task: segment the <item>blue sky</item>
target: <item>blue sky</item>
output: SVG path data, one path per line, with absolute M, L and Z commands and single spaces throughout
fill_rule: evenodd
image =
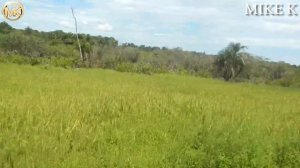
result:
M 13 26 L 19 28 L 24 28 L 28 26 L 32 28 L 45 31 L 62 30 L 69 32 L 74 32 L 73 22 L 70 7 L 74 8 L 79 21 L 79 32 L 97 35 L 110 36 L 116 38 L 120 43 L 129 42 L 153 46 L 180 47 L 186 50 L 191 50 L 215 54 L 230 42 L 240 42 L 249 47 L 248 52 L 258 56 L 265 57 L 275 61 L 285 61 L 294 64 L 300 65 L 300 16 L 296 17 L 283 16 L 279 17 L 250 17 L 245 15 L 246 3 L 282 3 L 287 5 L 290 3 L 297 3 L 300 5 L 300 0 L 227 0 L 225 1 L 217 0 L 111 0 L 22 0 L 26 10 L 25 15 L 22 19 L 16 22 L 8 22 Z M 2 0 L 0 3 L 1 6 L 6 0 Z M 298 9 L 300 14 L 300 6 Z M 0 21 L 4 20 L 2 17 Z

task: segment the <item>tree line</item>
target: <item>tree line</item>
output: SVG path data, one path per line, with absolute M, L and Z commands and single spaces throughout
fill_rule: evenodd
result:
M 252 55 L 246 52 L 246 47 L 238 43 L 231 43 L 219 52 L 218 55 L 209 55 L 203 52 L 197 52 L 185 51 L 180 48 L 152 47 L 143 45 L 139 46 L 132 43 L 127 43 L 121 44 L 115 39 L 110 37 L 94 36 L 87 34 L 79 34 L 78 37 L 80 39 L 83 59 L 81 58 L 74 33 L 66 33 L 60 30 L 49 32 L 45 32 L 34 30 L 28 27 L 23 30 L 15 29 L 5 22 L 0 23 L 0 62 L 9 62 L 21 64 L 42 65 L 50 65 L 68 68 L 76 67 L 112 69 L 123 72 L 130 72 L 147 74 L 160 73 L 172 73 L 197 76 L 209 78 L 218 78 L 226 81 L 245 82 L 249 82 L 261 84 L 271 84 L 289 87 L 290 86 L 300 87 L 300 67 L 295 66 L 282 62 L 274 62 L 258 57 Z

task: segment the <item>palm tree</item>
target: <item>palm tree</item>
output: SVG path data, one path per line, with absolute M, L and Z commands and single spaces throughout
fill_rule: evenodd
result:
M 245 46 L 244 46 L 239 43 L 230 43 L 224 50 L 220 51 L 217 58 L 214 63 L 214 64 L 216 68 L 217 74 L 222 76 L 226 81 L 228 81 L 237 77 L 243 70 L 245 63 L 242 57 L 241 51 L 245 49 L 247 47 Z

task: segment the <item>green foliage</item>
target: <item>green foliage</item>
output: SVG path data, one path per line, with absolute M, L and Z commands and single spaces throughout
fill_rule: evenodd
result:
M 50 60 L 50 65 L 56 66 L 58 67 L 71 68 L 79 62 L 79 60 L 76 60 L 72 58 L 56 57 L 51 57 Z
M 135 69 L 134 64 L 128 63 L 122 63 L 118 65 L 117 64 L 116 70 L 120 72 L 135 72 Z
M 140 64 L 126 63 L 122 63 L 117 65 L 116 70 L 120 72 L 130 72 L 144 74 L 150 75 L 156 73 L 165 73 L 165 71 L 164 70 L 153 67 L 151 64 L 139 63 Z
M 0 25 L 0 33 L 5 33 L 3 34 L 9 33 L 14 29 L 6 22 L 1 22 Z
M 43 57 L 45 54 L 45 47 L 44 42 L 42 39 L 33 37 L 31 36 L 26 36 L 23 34 L 19 32 L 13 32 L 15 33 L 10 33 L 7 35 L 0 35 L 0 47 L 4 49 L 8 52 L 14 52 L 18 54 L 27 56 L 36 57 Z
M 36 57 L 26 57 L 18 55 L 10 55 L 8 56 L 0 56 L 0 62 L 3 63 L 13 63 L 21 65 L 49 65 L 58 67 L 69 68 L 74 67 L 78 61 L 71 58 L 57 57 L 42 58 Z
M 216 71 L 217 75 L 219 74 L 227 81 L 229 81 L 231 79 L 235 79 L 243 70 L 244 66 L 244 62 L 240 52 L 246 47 L 244 46 L 243 46 L 239 43 L 230 43 L 225 49 L 220 52 L 218 57 L 217 58 L 214 63 L 216 67 Z
M 9 64 L 0 64 L 0 163 L 1 167 L 41 167 L 45 168 L 62 167 L 160 167 L 197 167 L 201 168 L 226 167 L 250 167 L 254 168 L 269 167 L 300 167 L 300 120 L 299 105 L 300 93 L 299 89 L 268 86 L 259 86 L 242 83 L 234 84 L 208 79 L 168 74 L 141 75 L 96 69 L 71 69 L 34 67 Z

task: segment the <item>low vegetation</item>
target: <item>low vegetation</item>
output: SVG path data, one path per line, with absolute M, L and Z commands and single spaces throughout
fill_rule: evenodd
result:
M 300 167 L 300 101 L 300 89 L 272 86 L 260 86 L 244 83 L 234 84 L 221 81 L 189 76 L 166 74 L 142 75 L 131 73 L 120 73 L 115 71 L 95 69 L 69 69 L 44 66 L 36 66 L 9 64 L 0 63 L 0 167 L 6 168 L 15 167 L 41 167 L 45 168 L 62 167 L 199 167 L 207 168 L 214 167 L 273 167 Z

